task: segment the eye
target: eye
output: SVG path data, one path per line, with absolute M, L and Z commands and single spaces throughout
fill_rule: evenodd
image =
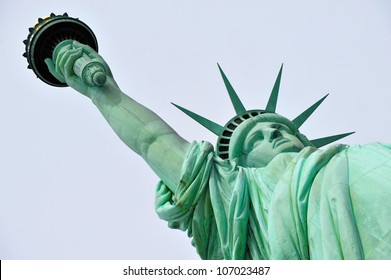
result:
M 253 148 L 256 144 L 257 143 L 264 140 L 264 136 L 262 132 L 261 131 L 257 131 L 259 132 L 255 133 L 250 137 L 246 146 L 247 146 L 248 150 L 252 150 Z
M 255 135 L 250 139 L 249 146 L 252 147 L 257 141 L 262 140 L 263 140 L 263 135 L 261 134 L 257 134 Z
M 276 124 L 272 126 L 274 128 L 280 131 L 284 131 L 289 133 L 291 134 L 293 133 L 291 129 L 287 126 L 283 124 Z

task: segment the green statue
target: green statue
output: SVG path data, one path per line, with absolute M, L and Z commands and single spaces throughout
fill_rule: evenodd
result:
M 72 41 L 45 61 L 51 74 L 61 83 L 68 85 L 92 100 L 109 124 L 124 143 L 143 158 L 161 179 L 156 189 L 156 211 L 160 218 L 168 222 L 169 227 L 186 231 L 201 258 L 206 259 L 391 259 L 391 146 L 379 143 L 353 146 L 341 145 L 332 145 L 322 150 L 318 148 L 349 135 L 348 133 L 309 141 L 298 129 L 323 101 L 324 97 L 291 121 L 275 112 L 281 77 L 282 66 L 265 109 L 247 111 L 244 107 L 224 73 L 220 71 L 237 114 L 224 127 L 177 105 L 178 108 L 216 134 L 218 139 L 215 150 L 209 142 L 188 142 L 179 135 L 156 114 L 123 93 L 116 83 L 108 66 L 94 48 Z M 90 85 L 74 73 L 78 59 L 86 56 L 94 62 L 99 62 L 99 69 L 106 75 L 99 85 Z

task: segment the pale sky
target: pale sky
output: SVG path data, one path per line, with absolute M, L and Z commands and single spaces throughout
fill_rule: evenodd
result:
M 247 109 L 263 109 L 280 67 L 284 62 L 284 69 L 277 112 L 292 119 L 326 94 L 331 94 L 301 129 L 310 139 L 352 131 L 357 133 L 340 142 L 348 144 L 362 144 L 375 141 L 390 142 L 391 66 L 391 6 L 388 1 L 336 1 L 216 1 L 158 1 L 103 1 L 73 0 L 41 1 L 1 0 L 0 5 L 0 77 L 2 85 L 0 119 L 1 128 L 0 153 L 0 259 L 199 259 L 185 232 L 169 229 L 164 221 L 159 220 L 154 209 L 154 192 L 158 179 L 145 163 L 120 141 L 91 102 L 70 88 L 55 88 L 43 83 L 26 66 L 23 41 L 38 17 L 67 12 L 70 16 L 79 18 L 90 26 L 98 38 L 100 53 L 106 60 L 122 90 L 136 100 L 156 112 L 187 140 L 206 140 L 215 143 L 216 137 L 172 106 L 171 101 L 223 125 L 235 115 L 216 65 L 220 63 Z

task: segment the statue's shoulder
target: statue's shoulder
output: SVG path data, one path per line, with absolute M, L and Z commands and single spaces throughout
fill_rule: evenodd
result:
M 391 144 L 379 142 L 372 142 L 372 143 L 357 145 L 353 145 L 349 146 L 348 151 L 348 156 L 351 157 L 358 157 L 362 158 L 363 157 L 367 157 L 368 159 L 377 158 L 382 158 L 391 159 Z

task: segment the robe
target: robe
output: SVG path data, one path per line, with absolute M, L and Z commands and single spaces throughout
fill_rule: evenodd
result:
M 275 157 L 265 168 L 251 168 L 238 166 L 235 162 L 224 161 L 215 155 L 211 144 L 207 142 L 194 142 L 188 151 L 181 173 L 181 180 L 176 192 L 172 193 L 163 182 L 159 182 L 156 192 L 156 211 L 159 217 L 168 222 L 169 227 L 186 231 L 201 258 L 206 259 L 378 259 L 391 259 L 391 146 L 379 143 L 352 146 L 342 145 L 333 145 L 323 150 L 307 147 L 298 153 L 283 153 Z

